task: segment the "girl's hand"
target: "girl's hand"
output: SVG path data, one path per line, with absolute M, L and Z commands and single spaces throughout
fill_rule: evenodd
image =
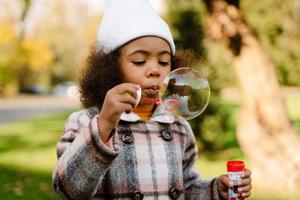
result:
M 136 92 L 140 87 L 138 85 L 130 83 L 124 83 L 119 85 L 118 85 L 108 91 L 106 95 L 103 103 L 102 108 L 99 114 L 98 121 L 98 125 L 101 138 L 103 142 L 106 142 L 109 138 L 110 133 L 117 125 L 120 119 L 120 115 L 124 112 L 130 113 L 136 104 L 137 95 Z
M 238 183 L 238 191 L 239 195 L 245 198 L 247 198 L 250 196 L 251 192 L 252 185 L 251 184 L 251 171 L 248 169 L 247 168 L 242 176 L 242 180 Z M 229 179 L 227 175 L 223 174 L 217 178 L 218 184 L 218 189 L 220 196 L 224 199 L 228 199 L 228 188 L 230 188 L 234 186 L 234 185 L 233 181 Z

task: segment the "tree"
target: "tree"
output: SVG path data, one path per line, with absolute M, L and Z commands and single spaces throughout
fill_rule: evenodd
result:
M 15 59 L 18 51 L 16 47 L 16 39 L 17 35 L 15 29 L 12 24 L 11 24 L 7 22 L 0 22 L 0 88 L 4 87 L 5 86 L 13 89 L 16 84 L 17 76 L 16 78 L 15 74 L 17 70 L 13 64 L 11 63 L 15 63 Z M 5 87 L 3 93 L 7 93 L 7 89 L 6 91 Z
M 30 57 L 32 57 L 32 52 L 30 51 L 26 52 L 28 46 L 28 42 L 24 42 L 24 38 L 25 34 L 24 28 L 25 20 L 28 14 L 29 9 L 31 5 L 31 0 L 24 0 L 20 5 L 13 10 L 7 11 L 6 16 L 2 21 L 0 25 L 1 29 L 0 40 L 3 40 L 0 43 L 0 50 L 5 49 L 3 52 L 2 59 L 0 60 L 1 72 L 4 73 L 0 77 L 0 83 L 4 85 L 4 93 L 6 94 L 13 95 L 18 92 L 19 87 L 24 85 L 24 80 L 29 78 L 32 76 L 27 76 L 29 70 L 28 65 L 26 61 L 26 53 Z M 14 16 L 17 9 L 22 10 L 21 15 Z M 16 2 L 6 2 L 5 2 L 4 6 L 9 7 L 10 3 L 12 4 Z
M 274 70 L 274 66 L 269 56 L 244 20 L 240 9 L 239 0 L 204 0 L 205 4 L 209 13 L 207 21 L 207 26 L 211 37 L 215 40 L 222 43 L 229 49 L 233 56 L 233 63 L 242 95 L 242 106 L 238 122 L 237 135 L 241 148 L 252 163 L 254 182 L 257 187 L 271 190 L 277 192 L 285 192 L 285 194 L 297 192 L 300 185 L 300 160 L 299 156 L 300 148 L 300 142 L 299 137 L 289 121 L 286 109 L 281 96 L 280 89 Z
M 213 67 L 208 67 L 207 54 L 204 43 L 205 36 L 205 32 L 201 17 L 202 17 L 198 9 L 199 7 L 199 2 L 195 0 L 188 1 L 178 0 L 170 0 L 168 3 L 168 17 L 167 17 L 173 33 L 178 55 L 183 54 L 184 57 L 188 57 L 188 61 L 184 64 L 197 70 L 203 75 L 208 76 L 211 88 L 211 93 L 210 102 L 206 108 L 205 113 L 190 121 L 190 123 L 197 139 L 199 151 L 200 152 L 212 153 L 210 155 L 217 156 L 216 152 L 224 149 L 225 143 L 223 139 L 227 136 L 224 131 L 228 118 L 228 113 L 220 111 L 221 104 L 219 96 L 220 90 L 220 85 L 216 79 L 215 75 L 205 73 L 208 71 L 214 71 Z
M 97 17 L 90 15 L 87 4 L 79 0 L 73 1 L 72 2 L 66 1 L 54 0 L 50 2 L 44 1 L 37 1 L 37 8 L 43 7 L 43 11 L 39 17 L 39 19 L 32 19 L 35 23 L 34 29 L 28 37 L 40 40 L 46 42 L 53 52 L 54 59 L 49 74 L 51 77 L 51 85 L 54 85 L 60 82 L 68 80 L 74 80 L 76 75 L 77 69 L 83 65 L 83 61 L 85 56 L 88 51 L 88 47 L 89 43 L 94 42 L 96 37 L 97 30 L 99 23 L 99 15 Z M 36 6 L 34 2 L 32 6 Z
M 13 20 L 9 19 L 5 21 L 6 24 L 0 23 L 0 50 L 4 52 L 0 57 L 0 83 L 11 91 L 11 87 L 7 86 L 14 84 L 14 94 L 20 89 L 33 85 L 40 85 L 47 87 L 62 81 L 71 80 L 75 79 L 76 69 L 83 64 L 82 60 L 86 53 L 92 36 L 94 42 L 97 34 L 92 35 L 91 32 L 96 33 L 99 21 L 99 17 L 91 16 L 86 3 L 79 0 L 72 2 L 55 0 L 50 2 L 47 1 L 15 0 L 19 2 L 18 7 L 14 9 L 7 10 L 6 15 L 11 16 L 17 15 Z M 14 2 L 4 2 L 4 6 L 11 8 Z M 4 44 L 5 41 L 9 41 Z
M 281 85 L 296 86 L 300 86 L 300 58 L 298 55 L 300 51 L 300 33 L 299 18 L 297 19 L 299 15 L 299 7 L 300 1 L 296 0 L 289 1 L 275 0 L 267 0 L 263 1 L 255 0 L 243 0 L 240 4 L 240 10 L 242 11 L 244 18 L 249 26 L 253 28 L 253 31 L 261 44 L 270 56 L 278 79 Z
M 27 13 L 27 8 L 23 12 L 19 12 L 22 8 L 20 1 L 3 1 L 1 6 L 5 8 L 0 20 L 0 53 L 1 51 L 0 60 L 0 69 L 1 73 L 0 78 L 0 83 L 1 87 L 3 87 L 5 95 L 15 95 L 18 91 L 18 74 L 20 70 L 23 65 L 23 61 L 20 49 L 20 41 L 22 41 L 22 26 L 20 26 L 20 19 L 23 20 Z M 28 6 L 30 5 L 30 1 L 26 1 Z

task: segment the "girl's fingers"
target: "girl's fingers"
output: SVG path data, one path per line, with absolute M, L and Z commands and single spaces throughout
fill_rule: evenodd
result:
M 251 178 L 249 177 L 247 178 L 245 178 L 240 181 L 239 186 L 242 186 L 240 187 L 245 186 L 251 184 Z
M 251 181 L 251 171 L 247 169 L 246 169 L 244 174 L 242 175 L 242 179 L 239 185 L 238 191 L 242 196 L 246 198 L 250 196 L 251 192 L 250 192 L 252 188 Z
M 113 88 L 108 91 L 106 97 L 108 106 L 119 107 L 118 104 L 121 103 L 126 103 L 132 105 L 134 108 L 137 103 L 137 91 L 139 88 L 139 86 L 135 84 L 127 83 L 123 83 Z M 116 110 L 122 111 L 120 110 L 125 111 L 120 108 Z
M 125 95 L 128 94 L 136 98 L 137 98 L 137 90 L 138 90 L 140 86 L 136 85 L 137 84 L 128 83 L 124 83 L 119 85 L 116 87 L 116 92 L 119 94 Z
M 121 108 L 124 112 L 129 113 L 131 112 L 134 107 L 130 104 L 126 103 L 122 103 L 121 106 Z
M 134 97 L 130 95 L 120 95 L 119 97 L 119 101 L 122 103 L 126 104 L 130 104 L 132 107 L 133 109 L 136 105 L 137 101 L 136 97 Z
M 242 197 L 246 198 L 250 197 L 251 193 L 250 191 L 246 192 L 245 192 L 241 194 L 242 196 Z
M 242 187 L 238 187 L 238 193 L 244 193 L 248 192 L 252 189 L 252 185 L 250 184 Z
M 242 179 L 239 185 L 239 187 L 248 186 L 246 185 L 251 185 L 251 180 L 252 182 L 251 177 L 251 171 L 247 169 L 243 175 L 242 174 Z
M 246 169 L 243 174 L 242 177 L 243 178 L 247 178 L 251 176 L 251 171 L 248 169 Z

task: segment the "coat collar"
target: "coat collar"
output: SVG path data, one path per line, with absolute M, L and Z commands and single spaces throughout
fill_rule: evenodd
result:
M 165 111 L 161 105 L 157 105 L 157 106 L 154 111 L 149 121 L 154 121 L 163 123 L 167 123 L 169 124 L 174 122 L 175 120 L 175 116 L 170 113 Z M 128 113 L 128 114 L 124 112 L 125 113 L 122 113 L 120 118 L 122 121 L 133 122 L 140 121 L 141 119 L 138 115 L 133 112 Z

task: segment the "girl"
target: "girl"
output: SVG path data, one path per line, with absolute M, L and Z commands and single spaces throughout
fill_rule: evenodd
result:
M 178 61 L 175 56 L 175 47 L 169 27 L 165 23 L 153 10 L 146 0 L 108 0 L 105 5 L 104 15 L 99 31 L 97 47 L 90 54 L 86 67 L 82 72 L 79 82 L 82 104 L 88 109 L 71 114 L 65 126 L 64 133 L 57 146 L 58 163 L 53 173 L 53 184 L 56 191 L 65 199 L 205 199 L 226 199 L 228 195 L 228 187 L 233 187 L 233 184 L 225 174 L 211 180 L 202 180 L 193 167 L 197 154 L 195 138 L 187 121 L 182 118 L 167 113 L 156 103 L 158 98 L 160 85 L 167 74 L 178 66 Z M 250 171 L 246 170 L 237 190 L 242 197 L 250 197 L 251 184 Z M 140 89 L 142 97 L 140 101 L 137 94 Z

